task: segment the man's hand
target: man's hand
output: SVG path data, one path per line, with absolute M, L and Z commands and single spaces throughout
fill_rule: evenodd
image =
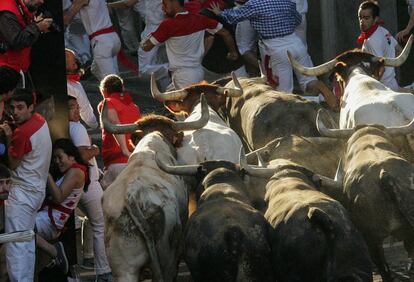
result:
M 221 10 L 219 6 L 216 2 L 213 2 L 210 6 L 210 8 L 206 8 L 215 14 L 217 17 L 221 12 Z
M 239 56 L 237 52 L 229 52 L 227 55 L 227 59 L 234 61 L 238 59 Z
M 11 127 L 6 123 L 2 123 L 4 124 L 0 124 L 0 131 L 1 129 L 4 133 L 7 141 L 7 145 L 11 142 L 12 132 L 13 134 Z
M 46 33 L 50 31 L 49 29 L 53 21 L 53 19 L 51 18 L 43 18 L 43 15 L 41 14 L 37 16 L 36 16 L 34 20 L 38 28 L 41 33 Z
M 72 3 L 72 5 L 79 6 L 77 7 L 82 7 L 87 5 L 89 4 L 89 0 L 73 0 Z
M 402 30 L 396 34 L 396 39 L 400 42 L 404 42 L 407 41 L 403 38 L 408 35 L 409 35 L 410 31 L 411 30 L 404 29 Z

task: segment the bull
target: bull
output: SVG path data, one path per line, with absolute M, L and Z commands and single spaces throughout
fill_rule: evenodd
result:
M 153 274 L 153 281 L 173 281 L 177 274 L 178 261 L 180 253 L 180 239 L 188 214 L 187 210 L 188 198 L 186 185 L 182 178 L 165 173 L 159 169 L 154 159 L 156 153 L 160 159 L 171 165 L 176 164 L 176 148 L 182 139 L 182 130 L 196 130 L 208 123 L 208 106 L 202 96 L 203 114 L 199 120 L 190 122 L 175 122 L 163 116 L 150 115 L 141 119 L 134 124 L 122 125 L 112 125 L 107 120 L 105 105 L 103 110 L 102 121 L 104 128 L 109 132 L 119 134 L 132 131 L 140 139 L 129 159 L 127 166 L 111 185 L 104 192 L 102 203 L 105 219 L 105 237 L 108 257 L 112 270 L 117 281 L 139 281 L 140 271 L 149 264 Z
M 340 112 L 339 125 L 340 129 L 351 128 L 361 124 L 378 124 L 386 126 L 401 126 L 406 124 L 414 118 L 414 96 L 409 93 L 396 92 L 388 88 L 378 81 L 382 74 L 385 66 L 392 67 L 397 67 L 403 64 L 408 57 L 414 38 L 412 35 L 400 55 L 396 58 L 391 58 L 379 57 L 356 50 L 348 51 L 338 56 L 334 59 L 319 66 L 310 68 L 302 66 L 289 55 L 293 67 L 302 74 L 318 76 L 333 71 L 336 75 L 341 87 L 343 93 Z M 408 141 L 412 151 L 414 148 L 414 143 L 410 134 Z
M 272 260 L 273 266 L 276 270 L 276 281 L 282 281 L 372 281 L 371 262 L 367 247 L 362 237 L 352 223 L 345 208 L 337 201 L 317 190 L 318 181 L 314 181 L 316 175 L 312 171 L 287 160 L 279 159 L 274 161 L 272 167 L 263 168 L 251 167 L 242 162 L 242 167 L 251 175 L 268 177 L 272 175 L 266 187 L 265 199 L 269 206 L 264 216 L 273 228 L 270 235 L 272 248 Z
M 233 73 L 236 87 L 232 88 L 228 88 L 204 84 L 193 85 L 184 89 L 172 91 L 165 93 L 159 91 L 154 78 L 151 79 L 151 92 L 155 100 L 163 102 L 170 111 L 176 114 L 183 113 L 187 116 L 186 121 L 191 121 L 200 117 L 200 103 L 199 105 L 200 94 L 204 93 L 209 105 L 209 109 L 210 119 L 206 126 L 201 129 L 194 131 L 188 131 L 184 133 L 183 146 L 178 149 L 178 157 L 179 163 L 186 164 L 197 164 L 207 160 L 213 160 L 220 159 L 229 161 L 234 163 L 238 161 L 238 150 L 242 144 L 239 137 L 222 119 L 215 110 L 215 103 L 220 103 L 220 99 L 224 100 L 226 95 L 233 96 L 241 95 L 243 91 L 240 87 L 236 77 Z M 216 95 L 211 93 L 222 93 L 223 95 Z
M 335 188 L 322 190 L 341 200 L 348 209 L 355 224 L 362 232 L 368 245 L 373 260 L 377 266 L 384 281 L 392 281 L 390 270 L 385 259 L 382 244 L 384 239 L 391 235 L 402 240 L 410 258 L 414 258 L 414 188 L 413 184 L 414 174 L 414 166 L 401 156 L 400 150 L 393 142 L 393 136 L 406 134 L 414 130 L 414 119 L 410 124 L 400 127 L 386 128 L 382 126 L 361 126 L 354 129 L 340 129 L 334 130 L 326 128 L 319 120 L 319 127 L 323 135 L 335 136 L 342 138 L 349 138 L 343 162 L 344 173 L 343 189 L 339 190 Z M 324 186 L 329 188 L 329 184 Z
M 199 200 L 199 207 L 190 218 L 185 231 L 185 261 L 188 266 L 195 281 L 275 281 L 271 265 L 271 248 L 268 237 L 270 226 L 261 213 L 252 207 L 250 192 L 243 181 L 243 173 L 235 164 L 225 161 L 207 161 L 198 165 L 176 166 L 171 166 L 161 161 L 157 161 L 160 168 L 168 173 L 183 175 L 197 175 L 205 179 L 201 183 L 203 191 Z

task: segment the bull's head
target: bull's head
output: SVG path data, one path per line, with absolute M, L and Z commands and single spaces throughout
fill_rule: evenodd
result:
M 119 134 L 132 133 L 137 137 L 141 138 L 147 134 L 154 131 L 160 131 L 172 144 L 177 145 L 177 138 L 181 141 L 182 134 L 178 134 L 184 131 L 196 130 L 205 126 L 209 120 L 209 112 L 208 105 L 204 96 L 205 95 L 201 95 L 201 102 L 202 112 L 201 117 L 197 120 L 189 122 L 184 122 L 174 121 L 166 117 L 158 115 L 149 115 L 145 116 L 133 124 L 113 124 L 109 121 L 106 106 L 106 101 L 104 100 L 101 117 L 101 126 L 106 131 L 113 134 Z
M 174 113 L 184 112 L 188 114 L 191 113 L 193 108 L 197 103 L 201 93 L 205 94 L 209 105 L 215 110 L 217 111 L 219 107 L 225 103 L 226 97 L 238 97 L 243 95 L 243 91 L 237 79 L 236 75 L 232 71 L 232 77 L 235 87 L 231 88 L 222 87 L 218 85 L 210 84 L 198 84 L 190 86 L 184 89 L 176 90 L 163 93 L 159 91 L 154 76 L 151 76 L 151 91 L 153 98 L 161 102 L 164 102 L 167 108 Z
M 331 129 L 326 127 L 322 121 L 320 117 L 322 112 L 322 108 L 318 112 L 316 122 L 318 130 L 322 136 L 334 138 L 349 138 L 354 132 L 363 127 L 369 126 L 371 125 L 361 125 L 354 128 L 346 129 Z M 404 126 L 383 127 L 383 131 L 392 136 L 400 136 L 409 134 L 414 131 L 414 118 L 411 122 Z M 381 127 L 383 126 L 375 125 L 377 127 Z
M 355 50 L 346 52 L 338 56 L 334 59 L 318 66 L 312 67 L 306 67 L 297 62 L 288 51 L 288 57 L 294 69 L 305 75 L 312 76 L 319 76 L 334 71 L 342 81 L 346 81 L 349 74 L 350 69 L 358 65 L 363 67 L 367 74 L 377 79 L 379 79 L 384 66 L 393 67 L 399 67 L 405 62 L 408 57 L 414 39 L 413 35 L 411 35 L 401 54 L 396 58 L 378 57 L 370 54 Z

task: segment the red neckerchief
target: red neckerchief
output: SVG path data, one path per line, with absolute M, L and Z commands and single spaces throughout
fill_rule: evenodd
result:
M 114 98 L 122 102 L 123 104 L 128 105 L 132 103 L 133 101 L 129 93 L 127 92 L 112 92 L 114 93 L 109 93 L 109 95 L 106 95 L 105 98 Z
M 81 77 L 80 74 L 66 74 L 67 80 L 73 82 L 79 82 Z
M 358 38 L 357 41 L 358 44 L 363 44 L 365 40 L 369 38 L 377 29 L 379 26 L 380 25 L 376 24 L 374 25 L 366 31 L 362 32 L 361 33 Z
M 24 0 L 15 0 L 18 7 L 20 11 L 20 12 L 25 20 L 26 24 L 30 24 L 31 23 L 34 21 L 34 17 L 33 13 L 29 11 L 27 7 L 23 1 Z

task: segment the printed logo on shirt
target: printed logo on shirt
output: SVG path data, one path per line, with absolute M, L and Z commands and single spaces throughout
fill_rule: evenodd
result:
M 392 36 L 391 33 L 388 33 L 385 35 L 388 45 L 391 45 L 391 40 Z

